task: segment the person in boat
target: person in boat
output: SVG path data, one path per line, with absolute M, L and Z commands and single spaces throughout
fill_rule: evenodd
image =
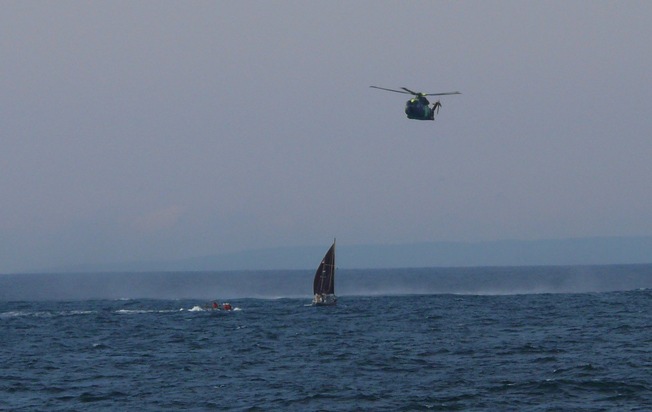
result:
M 213 301 L 212 304 L 212 309 L 215 310 L 219 309 L 219 307 L 216 301 Z
M 232 305 L 230 303 L 226 302 L 224 304 L 223 302 L 222 308 L 227 311 L 232 310 Z

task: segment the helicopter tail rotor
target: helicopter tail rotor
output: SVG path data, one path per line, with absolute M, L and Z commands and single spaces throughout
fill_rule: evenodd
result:
M 440 101 L 441 100 L 439 100 L 435 102 L 432 109 L 438 113 L 439 113 L 439 109 L 443 106 Z

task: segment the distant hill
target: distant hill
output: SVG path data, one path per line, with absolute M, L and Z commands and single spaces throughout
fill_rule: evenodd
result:
M 337 266 L 343 269 L 445 267 L 510 266 L 634 264 L 652 263 L 652 237 L 605 237 L 601 238 L 586 238 L 526 241 L 510 240 L 482 242 L 439 242 L 387 245 L 348 245 L 343 240 L 338 242 L 337 255 Z M 52 268 L 43 272 L 137 272 L 160 271 L 221 271 L 244 270 L 282 270 L 315 269 L 329 245 L 325 244 L 320 246 L 288 247 L 247 251 L 177 260 L 150 262 L 132 262 L 98 265 Z

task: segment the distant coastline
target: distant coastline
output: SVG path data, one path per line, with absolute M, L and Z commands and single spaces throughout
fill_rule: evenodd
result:
M 389 245 L 347 245 L 345 239 L 338 239 L 338 267 L 344 269 L 382 269 L 436 267 L 534 266 L 640 264 L 652 263 L 652 237 L 597 237 L 591 238 L 536 240 L 527 241 L 511 240 L 476 242 L 429 242 Z M 39 269 L 30 273 L 74 273 L 119 272 L 188 271 L 293 270 L 315 269 L 327 245 L 273 248 L 165 261 L 144 262 L 128 262 L 74 265 Z
M 200 302 L 222 299 L 234 300 L 247 298 L 264 299 L 300 298 L 310 302 L 312 298 L 312 281 L 315 268 L 298 270 L 138 272 L 17 274 L 0 276 L 0 301 L 82 300 L 93 299 L 195 299 Z M 433 294 L 461 294 L 484 295 L 560 293 L 587 293 L 652 289 L 652 264 L 629 264 L 624 265 L 502 267 L 373 269 L 343 269 L 337 271 L 337 295 L 342 298 L 346 296 L 379 296 Z

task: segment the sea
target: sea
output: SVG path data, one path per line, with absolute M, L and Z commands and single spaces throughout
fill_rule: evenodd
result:
M 222 273 L 0 275 L 0 410 L 7 411 L 271 411 L 650 411 L 652 402 L 652 265 L 569 268 L 549 267 L 525 268 L 422 269 L 338 271 L 336 287 L 342 285 L 336 307 L 311 307 L 309 290 L 302 293 L 292 289 L 299 278 L 306 289 L 312 287 L 311 272 Z M 154 281 L 163 282 L 175 290 L 157 289 L 160 297 L 145 296 L 140 287 Z M 204 307 L 214 299 L 232 303 L 233 311 L 215 311 Z M 266 297 L 254 281 L 268 278 L 275 287 Z M 358 288 L 376 276 L 373 292 L 366 294 Z M 70 292 L 82 278 L 86 296 Z M 197 296 L 174 297 L 174 290 L 180 295 L 196 292 Z M 280 284 L 292 290 L 282 297 Z M 238 294 L 234 286 L 239 280 L 243 285 Z M 224 278 L 232 282 L 220 291 Z M 115 278 L 122 288 L 107 281 Z

